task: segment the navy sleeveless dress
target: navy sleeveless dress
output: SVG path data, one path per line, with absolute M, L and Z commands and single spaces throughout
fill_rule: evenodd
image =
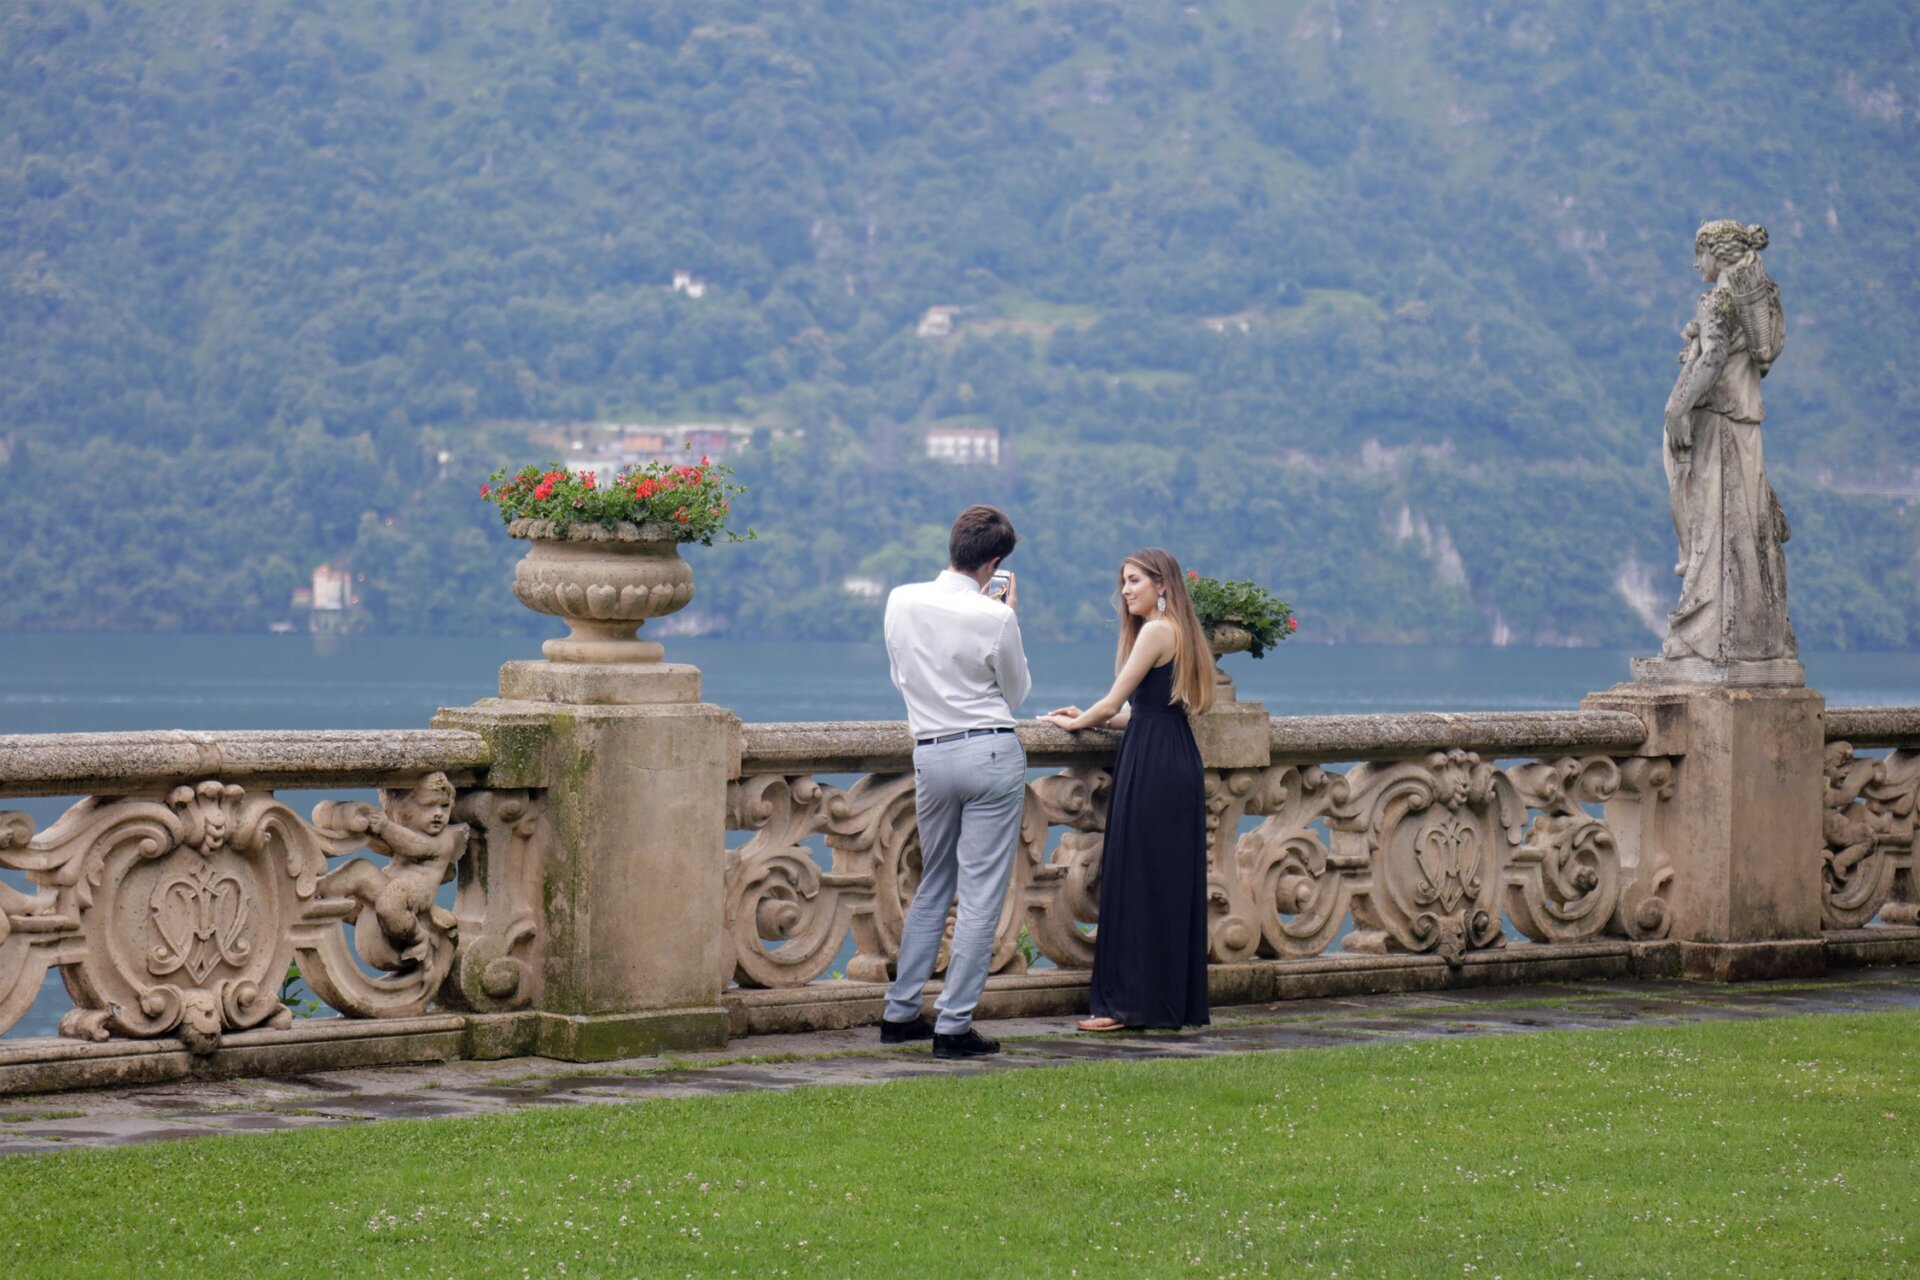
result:
M 1148 671 L 1132 697 L 1132 712 L 1115 761 L 1100 876 L 1099 913 L 1090 996 L 1090 1013 L 1136 1027 L 1173 1027 L 1209 1023 L 1206 971 L 1208 944 L 1206 821 L 1202 764 L 1185 710 L 1172 701 L 1172 662 Z

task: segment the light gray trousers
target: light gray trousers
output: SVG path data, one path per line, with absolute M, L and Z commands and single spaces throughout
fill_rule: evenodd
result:
M 994 941 L 1017 849 L 1026 778 L 1025 753 L 1013 734 L 993 734 L 915 747 L 916 815 L 922 854 L 921 878 L 904 922 L 894 983 L 888 991 L 885 1017 L 899 1023 L 919 1017 L 921 996 L 937 958 L 950 905 L 958 898 L 951 956 L 937 1004 L 936 1031 L 947 1035 L 967 1031 L 990 967 Z

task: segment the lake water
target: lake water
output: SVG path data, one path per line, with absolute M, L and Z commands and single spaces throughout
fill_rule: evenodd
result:
M 438 707 L 463 705 L 494 694 L 501 662 L 538 656 L 538 643 L 525 637 L 460 639 L 374 637 L 0 634 L 0 735 L 152 729 L 424 728 Z M 1258 661 L 1239 655 L 1225 660 L 1243 699 L 1259 700 L 1274 714 L 1366 713 L 1413 710 L 1573 709 L 1584 694 L 1627 678 L 1628 651 L 1548 649 L 1337 647 L 1288 644 Z M 684 639 L 668 641 L 668 657 L 702 668 L 705 697 L 750 721 L 903 719 L 879 644 L 761 643 Z M 1920 704 L 1920 653 L 1807 654 L 1809 681 L 1834 705 Z M 1113 667 L 1111 642 L 1030 646 L 1035 691 L 1022 712 L 1033 715 L 1066 703 L 1086 704 L 1104 692 Z M 46 1035 L 68 1004 L 63 992 L 51 991 L 10 1034 Z M 59 815 L 66 800 L 0 800 L 0 806 L 26 811 L 42 830 Z M 294 805 L 304 811 L 319 794 L 304 792 Z M 24 878 L 8 871 L 0 876 L 24 887 Z
M 537 642 L 527 638 L 444 639 L 392 637 L 60 635 L 0 633 L 0 734 L 170 728 L 215 729 L 423 728 L 437 707 L 463 705 L 494 694 L 501 662 L 539 656 Z M 1244 698 L 1262 701 L 1275 714 L 1363 713 L 1406 710 L 1502 710 L 1575 707 L 1584 694 L 1627 679 L 1629 651 L 1582 649 L 1340 647 L 1288 644 L 1257 661 L 1240 654 L 1224 660 Z M 705 697 L 752 721 L 903 718 L 880 644 L 741 642 L 683 639 L 668 641 L 668 658 L 702 668 Z M 1810 682 L 1834 705 L 1920 702 L 1920 653 L 1817 653 L 1806 656 Z M 1086 703 L 1104 691 L 1113 665 L 1111 641 L 1029 647 L 1035 690 L 1023 712 L 1036 713 L 1066 702 Z

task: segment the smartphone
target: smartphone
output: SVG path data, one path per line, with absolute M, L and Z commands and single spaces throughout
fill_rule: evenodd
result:
M 1005 571 L 996 571 L 990 578 L 985 592 L 991 599 L 1004 600 L 1008 594 L 1012 583 L 1012 575 Z

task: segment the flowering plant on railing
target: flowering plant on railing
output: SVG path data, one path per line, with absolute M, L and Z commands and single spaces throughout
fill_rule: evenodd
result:
M 743 534 L 727 527 L 731 500 L 747 490 L 732 479 L 732 469 L 703 456 L 698 464 L 672 465 L 656 461 L 624 469 L 605 482 L 595 471 L 573 472 L 556 462 L 544 468 L 529 465 L 513 473 L 505 468 L 495 471 L 481 487 L 479 497 L 497 505 L 504 523 L 526 520 L 547 521 L 561 535 L 570 525 L 587 524 L 610 528 L 616 525 L 658 523 L 672 527 L 679 541 L 711 545 L 716 537 L 742 542 L 756 537 L 751 527 Z
M 1248 652 L 1255 658 L 1261 658 L 1266 650 L 1290 637 L 1299 628 L 1290 603 L 1277 598 L 1265 588 L 1247 580 L 1220 581 L 1189 569 L 1187 585 L 1202 627 L 1213 637 L 1217 629 L 1236 628 L 1249 636 Z

